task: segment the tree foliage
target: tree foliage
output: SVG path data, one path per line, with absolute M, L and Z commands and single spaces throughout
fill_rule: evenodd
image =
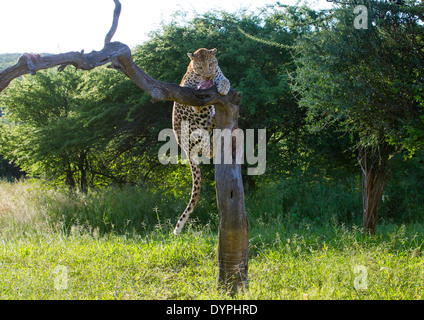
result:
M 21 54 L 15 53 L 8 53 L 4 54 L 0 54 L 0 71 L 12 65 L 16 62 L 20 55 Z
M 316 32 L 309 34 L 301 39 L 297 47 L 298 53 L 297 88 L 301 95 L 300 106 L 308 106 L 308 118 L 316 128 L 322 128 L 331 123 L 337 122 L 342 124 L 346 131 L 358 133 L 357 143 L 361 146 L 376 145 L 385 141 L 399 149 L 405 148 L 413 154 L 421 145 L 419 134 L 424 128 L 422 119 L 424 112 L 422 102 L 424 53 L 422 52 L 424 31 L 422 16 L 422 7 L 417 1 L 408 1 L 403 7 L 391 2 L 373 0 L 364 2 L 368 12 L 368 29 L 355 29 L 353 20 L 358 16 L 354 12 L 354 3 L 341 6 L 331 12 L 331 19 L 323 23 L 316 24 Z
M 358 157 L 362 172 L 364 219 L 363 226 L 374 232 L 377 213 L 388 176 L 387 166 L 389 158 L 400 151 L 406 151 L 413 154 L 422 147 L 422 142 L 424 110 L 422 106 L 421 99 L 424 82 L 422 71 L 424 56 L 423 50 L 424 42 L 423 12 L 421 4 L 416 1 L 406 1 L 404 5 L 378 0 L 364 1 L 367 12 L 367 27 L 362 29 L 355 26 L 355 11 L 356 1 L 344 3 L 329 13 L 330 19 L 315 23 L 315 31 L 301 38 L 297 46 L 297 82 L 295 87 L 301 95 L 300 104 L 308 109 L 307 119 L 317 131 L 335 123 L 353 136 L 358 152 Z
M 2 153 L 9 159 L 16 161 L 25 171 L 35 176 L 42 176 L 58 182 L 62 181 L 72 189 L 77 187 L 86 192 L 89 186 L 113 182 L 119 183 L 131 180 L 131 175 L 127 175 L 130 160 L 113 148 L 120 136 L 120 131 L 125 130 L 126 116 L 129 106 L 122 102 L 116 101 L 114 96 L 110 94 L 111 90 L 123 90 L 123 75 L 97 70 L 87 74 L 69 69 L 60 73 L 53 71 L 39 72 L 36 77 L 25 77 L 20 81 L 13 83 L 6 93 L 1 96 L 1 103 L 6 106 L 9 123 L 3 124 L 1 138 Z

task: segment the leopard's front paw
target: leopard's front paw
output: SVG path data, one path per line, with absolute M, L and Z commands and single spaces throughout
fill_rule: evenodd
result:
M 217 88 L 218 92 L 222 95 L 227 95 L 230 89 L 230 84 L 228 80 L 226 81 L 221 81 L 217 84 Z

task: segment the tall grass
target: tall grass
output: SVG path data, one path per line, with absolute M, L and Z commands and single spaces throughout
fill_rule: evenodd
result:
M 135 187 L 111 188 L 87 194 L 71 194 L 34 181 L 14 183 L 0 182 L 0 298 L 9 299 L 231 299 L 225 292 L 217 290 L 217 248 L 216 207 L 210 204 L 214 199 L 203 198 L 183 234 L 177 237 L 172 234 L 174 223 L 186 203 L 184 199 L 159 191 L 150 191 Z M 246 299 L 421 299 L 424 286 L 424 228 L 420 223 L 394 224 L 386 219 L 380 220 L 375 237 L 364 234 L 359 227 L 360 205 L 358 191 L 348 183 L 343 184 L 296 182 L 291 181 L 265 185 L 256 192 L 245 195 L 250 227 L 249 290 L 238 294 L 235 298 Z M 355 272 L 356 265 L 365 268 L 366 274 Z M 359 278 L 367 286 L 355 287 L 355 283 Z
M 39 204 L 45 199 L 42 193 L 47 191 L 38 184 L 22 182 L 18 183 L 9 183 L 0 180 L 0 234 L 5 237 L 21 236 L 23 234 L 35 232 L 40 233 L 51 233 L 52 231 L 48 222 L 51 218 L 47 207 Z

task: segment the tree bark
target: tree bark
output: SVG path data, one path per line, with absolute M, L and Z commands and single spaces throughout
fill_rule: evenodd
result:
M 79 155 L 78 167 L 80 172 L 80 191 L 85 194 L 89 193 L 88 192 L 88 187 L 87 172 L 88 168 L 87 163 L 88 162 L 87 157 L 87 151 L 83 150 Z
M 390 153 L 390 146 L 385 142 L 376 147 L 370 146 L 360 148 L 359 153 L 359 161 L 362 171 L 362 189 L 363 211 L 363 220 L 362 227 L 371 234 L 375 234 L 377 217 L 380 204 L 383 194 L 385 185 L 388 178 L 387 164 Z
M 221 157 L 220 164 L 215 164 L 215 173 L 216 191 L 219 219 L 218 252 L 218 285 L 233 294 L 237 292 L 240 287 L 244 289 L 248 287 L 248 273 L 249 229 L 244 200 L 244 193 L 241 170 L 241 165 L 236 163 L 236 149 L 235 137 L 232 138 L 232 164 L 224 164 L 224 144 L 222 140 L 217 143 L 221 143 L 221 154 L 216 156 Z M 229 129 L 232 131 L 237 128 L 238 110 L 238 106 L 228 107 L 218 106 L 216 109 L 216 124 L 219 129 Z M 241 101 L 236 101 L 237 106 Z
M 65 183 L 68 187 L 70 192 L 72 192 L 75 190 L 76 186 L 75 180 L 74 177 L 74 173 L 72 170 L 71 165 L 69 159 L 67 159 L 67 165 L 66 174 Z

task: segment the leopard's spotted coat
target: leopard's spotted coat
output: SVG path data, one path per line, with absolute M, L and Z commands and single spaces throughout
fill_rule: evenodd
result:
M 186 154 L 190 165 L 192 176 L 192 191 L 189 203 L 177 222 L 174 232 L 176 235 L 180 233 L 189 216 L 192 212 L 197 202 L 200 190 L 200 184 L 201 178 L 199 164 L 192 158 L 201 151 L 210 150 L 206 156 L 213 158 L 213 148 L 211 143 L 209 137 L 215 127 L 215 109 L 213 105 L 199 107 L 183 105 L 175 102 L 173 108 L 172 123 L 174 132 L 178 143 Z M 198 88 L 203 82 L 212 80 L 218 91 L 221 95 L 226 95 L 230 89 L 230 82 L 223 74 L 220 69 L 216 57 L 216 49 L 209 50 L 202 47 L 193 53 L 187 53 L 190 59 L 190 63 L 180 85 L 184 87 Z

